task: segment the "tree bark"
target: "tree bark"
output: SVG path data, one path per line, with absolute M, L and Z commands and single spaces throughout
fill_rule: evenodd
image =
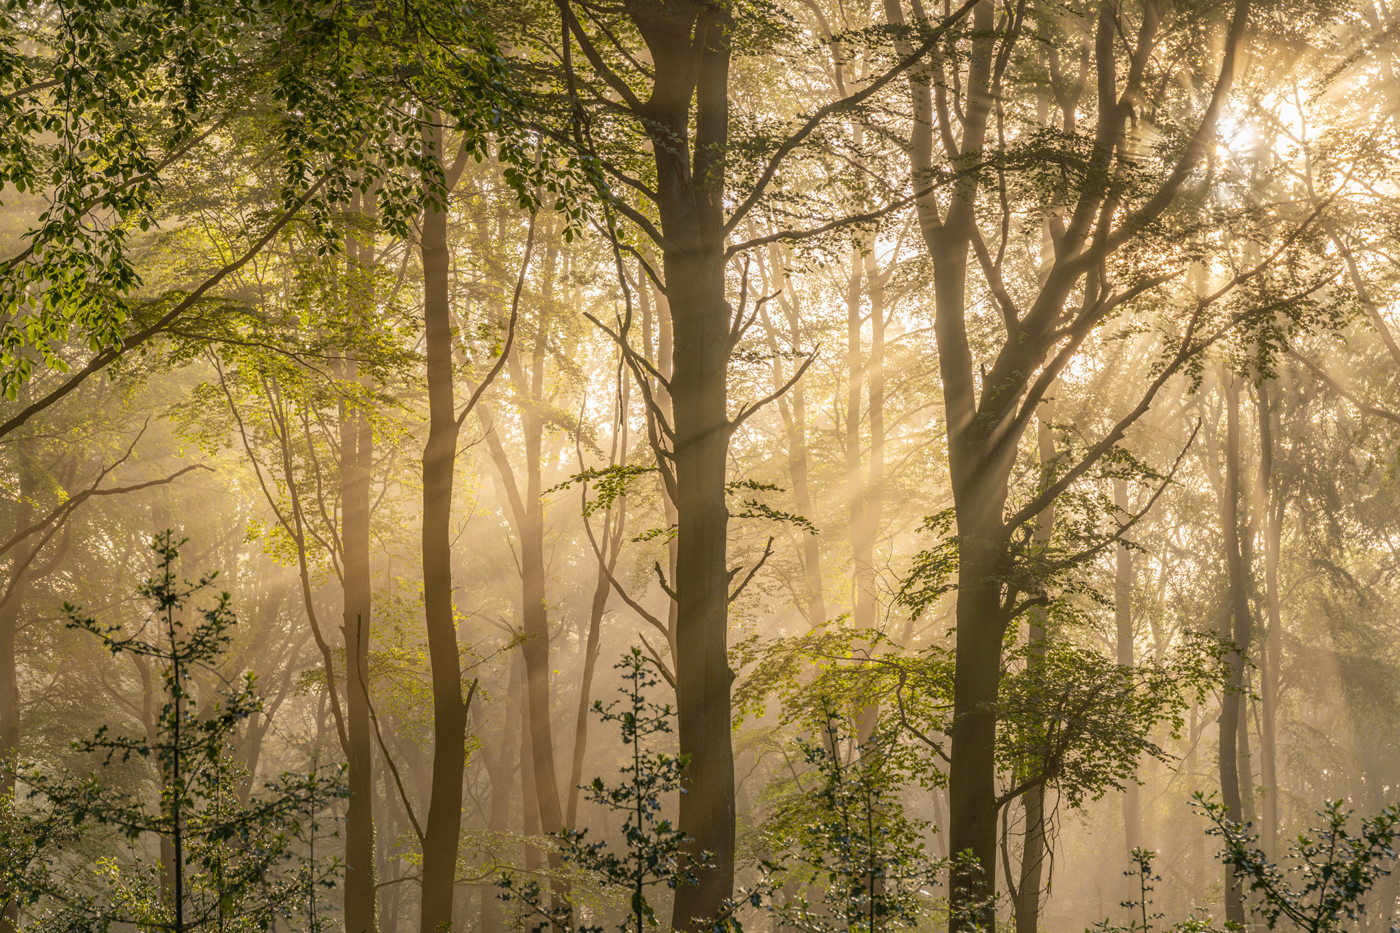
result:
M 1045 860 L 1048 854 L 1045 827 L 1045 784 L 1037 783 L 1022 795 L 1025 823 L 1025 832 L 1016 901 L 1014 907 L 1017 933 L 1038 933 L 1040 898 L 1043 885 Z M 1048 476 L 1056 456 L 1053 433 L 1054 399 L 1048 398 L 1039 408 L 1038 443 L 1042 475 Z M 1028 635 L 1030 650 L 1029 664 L 1042 667 L 1048 634 L 1044 627 L 1045 614 L 1043 609 L 1035 608 L 1029 614 Z M 1042 512 L 1032 537 L 1037 549 L 1048 546 L 1053 534 L 1055 511 L 1053 504 Z
M 795 503 L 799 514 L 809 519 L 814 517 L 806 430 L 807 426 L 805 389 L 799 381 L 788 394 L 779 398 L 777 403 L 785 428 L 789 469 Z M 800 532 L 804 592 L 808 625 L 813 628 L 824 625 L 828 620 L 819 540 L 815 535 Z M 773 354 L 773 387 L 776 392 L 788 379 L 781 361 L 781 347 L 767 310 L 761 310 L 770 349 Z M 801 332 L 796 308 L 786 291 L 779 291 L 778 300 L 785 313 L 790 343 L 794 350 L 801 345 Z M 770 269 L 776 269 L 776 248 L 770 251 Z
M 370 473 L 372 461 L 372 427 L 359 406 L 342 400 L 339 410 L 342 514 L 343 604 L 342 634 L 346 653 L 346 729 L 349 796 L 347 800 L 343 913 L 346 933 L 375 933 L 377 922 L 373 807 L 374 783 L 369 713 L 369 657 L 372 603 L 370 571 Z M 373 262 L 373 245 L 352 240 L 348 245 L 349 299 L 362 313 L 372 307 L 370 268 Z M 342 383 L 359 383 L 359 362 L 350 355 L 340 362 Z M 361 313 L 362 326 L 369 327 L 370 315 Z
M 502 839 L 509 828 L 509 820 L 518 762 L 516 743 L 520 737 L 519 708 L 516 698 L 519 694 L 519 664 L 512 664 L 510 678 L 506 694 L 506 710 L 501 729 L 499 744 L 487 743 L 482 749 L 482 756 L 491 780 L 491 794 L 488 827 Z M 494 890 L 483 889 L 479 924 L 481 933 L 505 933 L 506 927 L 501 909 L 501 904 Z
M 1220 742 L 1219 765 L 1221 790 L 1227 818 L 1235 822 L 1243 822 L 1242 797 L 1242 776 L 1239 772 L 1238 741 L 1242 718 L 1244 682 L 1244 658 L 1247 654 L 1250 624 L 1245 566 L 1241 550 L 1239 513 L 1240 479 L 1239 403 L 1238 388 L 1232 374 L 1222 373 L 1227 418 L 1224 473 L 1220 504 L 1222 529 L 1228 575 L 1229 603 L 1222 615 L 1222 637 L 1233 640 L 1238 649 L 1229 653 L 1230 677 L 1223 697 L 1219 725 Z M 1226 921 L 1243 925 L 1245 917 L 1241 885 L 1232 868 L 1226 865 L 1225 872 Z
M 462 672 L 453 615 L 450 519 L 458 428 L 453 389 L 449 279 L 450 273 L 446 205 L 425 205 L 422 222 L 421 256 L 424 278 L 424 312 L 429 420 L 429 432 L 423 455 L 422 554 L 425 622 L 433 692 L 433 751 L 431 792 L 424 830 L 420 922 L 420 933 L 440 933 L 452 923 L 456 864 L 459 845 L 465 752 L 466 710 L 462 690 Z M 433 113 L 427 115 L 423 138 L 425 155 L 441 164 L 443 136 Z
M 1261 778 L 1264 789 L 1262 824 L 1262 842 L 1265 855 L 1275 858 L 1279 825 L 1276 727 L 1278 696 L 1279 657 L 1281 645 L 1281 606 L 1278 577 L 1281 544 L 1282 498 L 1273 487 L 1273 417 L 1268 380 L 1259 385 L 1257 396 L 1257 413 L 1260 436 L 1260 461 L 1257 497 L 1263 520 L 1267 628 L 1261 640 L 1260 696 L 1261 702 Z
M 670 396 L 674 436 L 669 460 L 674 466 L 673 498 L 677 515 L 675 657 L 679 752 L 687 758 L 677 827 L 690 839 L 685 849 L 696 868 L 702 853 L 710 853 L 710 865 L 697 870 L 698 884 L 679 886 L 674 901 L 672 926 L 694 932 L 719 913 L 734 887 L 735 787 L 731 724 L 731 671 L 727 662 L 728 587 L 731 576 L 726 565 L 726 457 L 732 428 L 727 411 L 727 367 L 732 350 L 730 310 L 725 291 L 724 192 L 728 120 L 731 13 L 728 7 L 684 3 L 660 5 L 629 0 L 627 8 L 655 62 L 653 93 L 646 106 L 657 175 L 656 200 L 661 227 L 664 277 L 674 342 Z
M 1114 585 L 1117 664 L 1127 668 L 1134 667 L 1134 634 L 1132 620 L 1132 592 L 1134 581 L 1133 554 L 1127 543 L 1120 541 L 1115 548 L 1115 581 Z M 1142 846 L 1142 826 L 1140 790 L 1135 773 L 1126 783 L 1121 803 L 1124 826 L 1125 849 L 1129 853 Z M 1120 523 L 1125 522 L 1129 514 L 1129 505 L 1126 480 L 1113 479 L 1114 501 Z
M 610 579 L 614 574 L 622 543 L 623 530 L 626 522 L 627 498 L 624 493 L 607 513 L 599 543 L 598 565 L 590 608 L 580 681 L 565 822 L 567 828 L 576 830 L 578 803 L 586 750 L 592 686 L 600 645 L 601 620 L 606 610 L 611 588 Z M 615 466 L 626 460 L 628 449 L 628 417 L 630 409 L 630 381 L 620 378 L 617 398 L 618 412 L 612 438 L 609 466 Z M 646 338 L 649 344 L 649 325 Z
M 860 245 L 853 247 L 845 297 L 847 308 L 847 390 L 845 448 L 849 532 L 852 550 L 852 621 L 857 628 L 873 628 L 875 617 L 873 565 L 873 539 L 869 532 L 865 494 L 865 479 L 862 468 L 862 394 L 866 372 L 862 342 L 863 319 L 862 310 L 862 282 L 864 265 Z

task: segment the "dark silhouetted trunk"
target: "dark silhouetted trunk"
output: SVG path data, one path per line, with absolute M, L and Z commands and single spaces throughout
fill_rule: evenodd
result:
M 370 574 L 370 475 L 372 460 L 372 428 L 364 412 L 355 403 L 340 402 L 340 449 L 342 514 L 343 608 L 342 631 L 346 653 L 346 730 L 349 797 L 347 801 L 345 839 L 344 921 L 346 933 L 374 933 L 377 922 L 373 809 L 374 785 L 368 697 L 372 594 Z M 373 255 L 373 244 L 354 242 L 348 244 L 350 283 L 348 298 L 367 312 L 373 295 L 368 292 Z M 359 363 L 352 357 L 342 360 L 340 378 L 346 384 L 359 382 Z M 370 313 L 361 313 L 362 326 L 369 327 Z
M 429 433 L 423 456 L 422 556 L 425 622 L 433 692 L 433 750 L 431 794 L 424 829 L 420 933 L 439 933 L 452 922 L 456 864 L 459 844 L 465 755 L 466 706 L 463 696 L 461 667 L 453 613 L 450 523 L 456 446 L 458 435 L 453 387 L 447 222 L 446 206 L 426 206 L 422 216 L 421 253 L 424 281 L 424 314 L 429 415 Z M 424 127 L 424 148 L 441 164 L 442 132 Z
M 1220 514 L 1228 576 L 1228 606 L 1221 614 L 1221 637 L 1234 640 L 1239 649 L 1229 654 L 1230 676 L 1223 698 L 1219 724 L 1220 745 L 1219 764 L 1221 791 L 1227 818 L 1235 822 L 1243 822 L 1242 795 L 1242 776 L 1239 772 L 1238 741 L 1242 720 L 1244 681 L 1243 670 L 1250 630 L 1246 568 L 1241 550 L 1239 510 L 1240 482 L 1239 395 L 1234 376 L 1225 372 L 1222 376 L 1227 421 L 1224 472 L 1220 504 Z M 1225 866 L 1226 921 L 1243 925 L 1245 917 L 1241 886 L 1232 868 Z
M 733 891 L 735 826 L 730 686 L 733 675 L 727 663 L 728 571 L 726 564 L 726 457 L 732 428 L 727 413 L 727 369 L 732 347 L 730 311 L 725 292 L 724 186 L 728 123 L 730 13 L 728 7 L 634 2 L 627 4 L 656 65 L 653 92 L 648 103 L 652 147 L 657 169 L 656 200 L 664 242 L 662 262 L 674 349 L 670 396 L 673 418 L 674 483 L 670 491 L 676 510 L 677 533 L 674 588 L 677 593 L 674 648 L 679 750 L 687 759 L 677 827 L 690 839 L 686 851 L 693 857 L 710 852 L 710 866 L 697 870 L 699 884 L 679 886 L 674 900 L 673 927 L 692 932 L 717 915 Z
M 1262 381 L 1258 388 L 1257 409 L 1260 437 L 1260 462 L 1258 484 L 1258 500 L 1263 522 L 1265 589 L 1267 628 L 1261 640 L 1260 688 L 1261 714 L 1261 779 L 1264 790 L 1261 839 L 1266 856 L 1275 858 L 1279 823 L 1276 730 L 1278 695 L 1279 659 L 1281 648 L 1281 613 L 1278 575 L 1280 554 L 1283 497 L 1273 489 L 1273 419 L 1268 381 Z

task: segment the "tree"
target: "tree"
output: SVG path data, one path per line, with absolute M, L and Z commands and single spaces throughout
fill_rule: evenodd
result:
M 646 274 L 666 298 L 675 350 L 670 375 L 665 377 L 629 343 L 633 294 L 624 284 L 626 314 L 606 328 L 623 349 L 629 370 L 646 398 L 649 437 L 669 500 L 676 506 L 676 566 L 671 588 L 676 595 L 675 652 L 679 741 L 689 763 L 679 819 L 694 854 L 712 852 L 713 866 L 699 873 L 700 884 L 678 890 L 673 924 L 690 931 L 717 914 L 734 889 L 734 766 L 730 727 L 730 669 L 727 655 L 729 584 L 734 572 L 727 565 L 726 462 L 730 438 L 755 411 L 801 377 L 812 357 L 775 393 L 730 412 L 728 369 L 736 346 L 755 319 L 745 273 L 729 270 L 749 249 L 831 231 L 880 215 L 908 201 L 897 199 L 835 219 L 815 206 L 794 216 L 783 207 L 782 172 L 831 139 L 824 132 L 834 117 L 860 108 L 925 56 L 973 5 L 970 0 L 867 86 L 837 100 L 826 99 L 772 134 L 760 133 L 741 144 L 732 129 L 735 98 L 731 65 L 737 56 L 771 49 L 785 34 L 781 20 L 760 7 L 627 3 L 614 11 L 581 17 L 570 0 L 560 0 L 552 31 L 526 26 L 529 45 L 542 51 L 549 71 L 527 74 L 534 81 L 536 124 L 544 135 L 573 151 L 577 174 L 598 193 L 597 223 L 615 245 L 620 283 L 624 280 L 623 251 L 641 258 Z M 770 237 L 730 243 L 734 231 L 756 210 L 797 223 Z M 657 266 L 628 241 L 624 221 L 661 255 Z
M 104 768 L 136 758 L 155 761 L 159 803 L 153 808 L 140 794 L 101 780 L 95 772 L 84 778 L 56 772 L 38 765 L 7 766 L 16 783 L 27 788 L 28 807 L 7 796 L 3 831 L 7 837 L 0 877 L 8 896 L 29 907 L 40 903 L 46 909 L 38 928 L 81 929 L 118 922 L 176 930 L 259 928 L 274 916 L 290 916 L 306 895 L 314 916 L 314 889 L 328 878 L 314 863 L 301 860 L 297 845 L 314 837 L 321 809 L 342 793 L 339 773 L 285 774 L 247 804 L 237 797 L 238 764 L 228 751 L 233 735 L 260 705 L 251 672 L 201 713 L 190 687 L 194 673 L 215 665 L 231 640 L 229 629 L 236 623 L 226 592 L 202 610 L 191 601 L 213 583 L 214 575 L 183 583 L 174 572 L 181 544 L 168 531 L 151 542 L 159 570 L 137 590 L 150 604 L 150 613 L 136 633 L 100 621 L 71 606 L 65 607 L 69 626 L 95 634 L 110 653 L 137 656 L 161 667 L 164 690 L 156 738 L 119 736 L 103 728 L 75 748 L 79 753 L 97 756 Z M 170 841 L 171 866 L 124 865 L 112 857 L 98 864 L 104 886 L 95 891 L 76 890 L 58 868 L 63 851 L 98 827 L 113 830 L 130 845 L 149 832 Z M 160 881 L 166 868 L 174 881 L 168 893 Z

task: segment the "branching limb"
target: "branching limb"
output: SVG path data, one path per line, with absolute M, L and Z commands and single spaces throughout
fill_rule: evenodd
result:
M 730 423 L 731 432 L 736 429 L 746 420 L 761 408 L 783 396 L 798 382 L 815 360 L 821 347 L 816 347 L 807 357 L 789 380 L 772 393 L 751 405 L 743 406 Z
M 766 562 L 773 552 L 774 537 L 770 536 L 767 541 L 763 554 L 741 583 L 727 598 L 727 604 L 732 604 L 736 598 L 740 595 L 753 579 L 756 574 Z M 737 573 L 737 567 L 730 574 Z

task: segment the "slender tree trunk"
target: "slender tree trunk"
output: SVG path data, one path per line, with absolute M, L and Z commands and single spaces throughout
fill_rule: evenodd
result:
M 1281 506 L 1274 501 L 1283 499 L 1273 489 L 1273 418 L 1268 381 L 1262 381 L 1258 389 L 1257 408 L 1260 435 L 1259 506 L 1263 520 L 1267 628 L 1261 641 L 1261 778 L 1264 786 L 1262 840 L 1266 856 L 1274 859 L 1277 849 L 1278 815 L 1278 792 L 1276 726 L 1278 695 L 1278 664 L 1281 634 L 1281 613 L 1278 578 L 1281 530 Z
M 809 470 L 809 454 L 806 439 L 806 400 L 804 386 L 800 382 L 786 396 L 778 398 L 778 407 L 785 426 L 789 471 L 798 514 L 811 519 L 814 515 Z M 819 541 L 815 535 L 801 533 L 802 564 L 808 625 L 814 628 L 825 624 L 828 618 Z M 765 309 L 762 313 L 770 349 L 774 354 L 773 385 L 775 392 L 786 382 L 787 376 L 781 362 L 781 348 L 774 328 Z M 794 350 L 801 345 L 801 333 L 796 308 L 785 293 L 780 293 L 778 299 L 786 315 L 791 346 Z M 776 248 L 770 252 L 770 265 L 776 265 Z
M 1236 822 L 1243 822 L 1241 775 L 1239 771 L 1238 747 L 1244 685 L 1243 670 L 1249 630 L 1249 620 L 1246 573 L 1240 545 L 1239 499 L 1240 493 L 1239 432 L 1239 404 L 1238 389 L 1232 374 L 1222 373 L 1222 382 L 1225 395 L 1227 423 L 1224 472 L 1220 509 L 1228 575 L 1229 606 L 1222 614 L 1222 637 L 1232 639 L 1240 649 L 1229 654 L 1231 673 L 1223 699 L 1219 723 L 1220 743 L 1219 761 L 1221 790 L 1227 818 Z M 1241 924 L 1245 922 L 1244 903 L 1240 884 L 1232 868 L 1225 866 L 1226 921 Z
M 1041 892 L 1044 885 L 1044 870 L 1047 853 L 1047 840 L 1045 830 L 1045 784 L 1037 783 L 1022 795 L 1025 820 L 1025 833 L 1016 902 L 1014 906 L 1017 933 L 1037 933 Z M 1042 475 L 1048 475 L 1056 456 L 1053 433 L 1054 399 L 1050 397 L 1040 405 L 1038 424 L 1038 444 Z M 1032 609 L 1028 626 L 1030 654 L 1028 663 L 1034 668 L 1043 668 L 1048 633 L 1044 627 L 1045 613 L 1042 608 Z M 1032 537 L 1036 549 L 1047 547 L 1053 535 L 1055 512 L 1053 505 L 1042 511 Z
M 544 545 L 545 515 L 541 495 L 543 418 L 535 406 L 543 403 L 543 384 L 545 327 L 544 313 L 541 309 L 531 361 L 527 401 L 522 410 L 525 446 L 526 487 L 519 527 L 521 552 L 523 645 L 530 727 L 529 738 L 535 788 L 542 831 L 553 836 L 560 833 L 564 827 L 558 787 L 550 713 L 550 654 L 546 592 Z M 557 871 L 562 865 L 558 852 L 550 849 L 550 865 Z
M 450 519 L 458 428 L 453 389 L 447 214 L 445 206 L 425 208 L 422 222 L 421 251 L 424 280 L 424 312 L 429 415 L 429 433 L 423 456 L 422 550 L 425 624 L 433 688 L 433 742 L 432 782 L 423 847 L 420 933 L 439 933 L 452 923 L 456 864 L 459 845 L 465 752 L 466 708 L 463 697 L 461 664 L 453 616 Z M 423 144 L 430 157 L 441 163 L 443 138 L 442 130 L 425 127 Z M 436 115 L 428 114 L 428 124 L 435 123 Z
M 862 297 L 863 261 L 859 245 L 852 249 L 851 266 L 847 281 L 846 301 L 847 309 L 847 393 L 845 447 L 848 514 L 852 552 L 852 622 L 859 628 L 872 628 L 875 622 L 872 537 L 868 534 L 865 495 L 865 480 L 862 469 L 862 391 L 865 379 L 865 368 L 862 341 Z
M 546 860 L 541 857 L 541 849 L 532 841 L 541 834 L 539 802 L 531 740 L 533 734 L 529 702 L 528 677 L 521 684 L 519 699 L 521 735 L 520 752 L 520 766 L 522 785 L 522 832 L 527 840 L 525 846 L 525 864 L 528 870 L 538 871 Z M 524 662 L 522 658 L 521 666 L 523 671 Z
M 345 854 L 344 917 L 346 933 L 375 933 L 377 920 L 375 874 L 372 753 L 369 713 L 369 664 L 372 600 L 370 572 L 370 472 L 372 460 L 372 430 L 369 420 L 356 404 L 340 402 L 340 440 L 342 520 L 341 539 L 344 573 L 342 634 L 346 652 L 346 725 L 349 797 L 347 801 Z M 369 270 L 373 260 L 373 244 L 350 242 L 350 285 L 348 299 L 367 312 L 372 301 Z M 341 362 L 341 380 L 347 384 L 360 382 L 358 361 L 351 356 Z M 369 314 L 362 314 L 363 326 L 369 327 Z
M 1120 541 L 1116 547 L 1114 596 L 1117 645 L 1117 664 L 1127 668 L 1134 667 L 1134 635 L 1132 619 L 1132 593 L 1134 581 L 1133 554 L 1126 542 Z M 1121 804 L 1124 827 L 1125 848 L 1128 853 L 1142 846 L 1142 823 L 1139 785 L 1134 774 L 1127 780 Z M 1120 523 L 1126 520 L 1129 513 L 1129 505 L 1126 480 L 1116 478 L 1113 483 L 1115 505 Z
M 565 824 L 570 829 L 577 828 L 577 810 L 586 749 L 592 685 L 599 651 L 601 621 L 606 609 L 611 589 L 609 578 L 614 573 L 621 548 L 623 531 L 626 521 L 627 498 L 624 494 L 607 512 L 600 541 L 600 553 L 591 604 L 580 682 Z M 610 467 L 626 460 L 628 449 L 628 416 L 630 409 L 630 381 L 624 378 L 620 382 L 618 393 L 618 419 L 614 428 L 610 456 Z M 649 325 L 646 329 L 649 344 Z
M 501 839 L 509 829 L 509 820 L 517 770 L 519 763 L 516 742 L 520 739 L 519 705 L 516 700 L 520 693 L 520 673 L 521 663 L 512 663 L 506 699 L 506 710 L 500 733 L 500 743 L 483 749 L 483 756 L 491 781 L 491 795 L 488 828 Z M 494 890 L 485 889 L 480 906 L 480 933 L 505 933 L 506 928 L 499 900 Z
M 873 624 L 878 624 L 878 598 L 875 575 L 875 544 L 878 539 L 883 515 L 884 492 L 885 448 L 884 402 L 885 398 L 885 349 L 886 333 L 884 282 L 878 269 L 873 244 L 864 254 L 865 276 L 870 306 L 871 346 L 866 368 L 870 446 L 868 474 L 865 484 L 863 547 L 869 569 L 868 579 L 871 605 L 869 611 Z

